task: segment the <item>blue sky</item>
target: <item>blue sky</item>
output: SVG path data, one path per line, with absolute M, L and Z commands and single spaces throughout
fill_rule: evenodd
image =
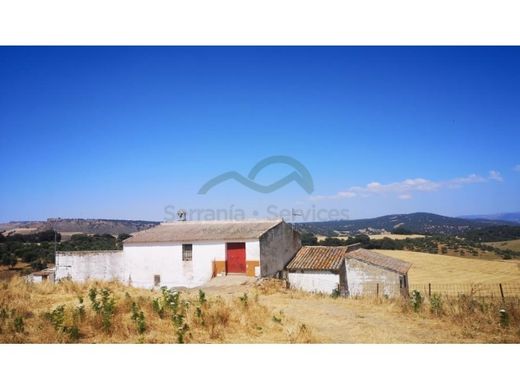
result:
M 168 216 L 164 208 L 196 210 L 244 210 L 247 215 L 272 216 L 272 211 L 296 208 L 304 210 L 347 210 L 350 218 L 371 217 L 386 214 L 427 211 L 448 215 L 478 214 L 520 210 L 520 48 L 393 47 L 325 47 L 133 48 L 1 47 L 0 54 L 0 154 L 1 162 L 0 221 L 45 219 L 51 217 L 113 218 L 161 220 Z M 259 160 L 274 155 L 291 156 L 305 165 L 313 177 L 314 193 L 308 194 L 294 182 L 270 194 L 260 194 L 229 180 L 202 196 L 196 193 L 208 179 L 227 171 L 237 171 L 245 176 Z M 279 163 L 263 170 L 255 180 L 266 185 L 292 172 L 293 168 Z

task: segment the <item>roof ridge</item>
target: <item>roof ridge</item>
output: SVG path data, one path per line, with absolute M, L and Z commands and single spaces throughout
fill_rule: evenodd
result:
M 160 225 L 167 226 L 171 225 L 192 224 L 215 224 L 220 223 L 225 224 L 230 223 L 228 224 L 239 223 L 281 223 L 284 219 L 278 218 L 276 219 L 245 219 L 239 220 L 241 219 L 233 220 L 200 220 L 178 221 L 165 221 L 160 223 Z

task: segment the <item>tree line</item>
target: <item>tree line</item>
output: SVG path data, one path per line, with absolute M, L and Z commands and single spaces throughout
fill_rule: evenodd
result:
M 49 266 L 49 264 L 54 263 L 54 242 L 56 238 L 56 251 L 63 251 L 113 250 L 122 249 L 122 241 L 131 236 L 127 234 L 121 234 L 116 237 L 109 234 L 96 235 L 78 234 L 72 235 L 70 239 L 62 242 L 61 234 L 52 230 L 45 231 L 28 234 L 19 234 L 5 235 L 0 233 L 0 264 L 5 266 L 14 267 L 20 262 L 26 263 L 30 264 L 33 270 L 41 270 Z

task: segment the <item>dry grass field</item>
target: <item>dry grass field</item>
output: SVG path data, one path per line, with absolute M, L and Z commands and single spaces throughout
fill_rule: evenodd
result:
M 520 238 L 516 240 L 505 241 L 499 242 L 489 242 L 485 244 L 490 245 L 496 247 L 500 249 L 509 249 L 515 251 L 520 251 Z
M 435 304 L 427 300 L 415 308 L 409 299 L 356 298 L 336 298 L 286 289 L 279 280 L 255 281 L 253 277 L 241 283 L 211 284 L 201 296 L 198 290 L 186 290 L 179 293 L 155 291 L 132 288 L 116 282 L 96 282 L 81 284 L 70 282 L 33 284 L 16 277 L 7 282 L 0 282 L 0 343 L 273 343 L 501 343 L 520 342 L 520 300 L 509 301 L 504 304 L 495 300 L 482 303 L 469 297 L 462 300 L 446 298 Z M 507 323 L 500 320 L 499 311 L 503 307 L 508 313 Z
M 374 250 L 377 252 L 403 260 L 407 261 L 413 264 L 409 272 L 409 284 L 416 284 L 434 283 L 438 284 L 461 284 L 484 283 L 520 283 L 520 261 L 514 260 L 485 260 L 423 253 L 417 252 L 395 250 Z
M 377 240 L 385 238 L 389 238 L 395 240 L 403 240 L 408 238 L 412 239 L 417 238 L 423 238 L 426 236 L 419 234 L 414 234 L 404 235 L 396 234 L 386 233 L 384 234 L 378 234 L 370 235 L 370 239 L 373 240 Z
M 31 265 L 26 263 L 20 262 L 18 262 L 15 267 L 11 267 L 2 265 L 0 265 L 0 280 L 7 280 L 15 276 L 20 275 L 27 274 L 31 272 L 32 270 Z

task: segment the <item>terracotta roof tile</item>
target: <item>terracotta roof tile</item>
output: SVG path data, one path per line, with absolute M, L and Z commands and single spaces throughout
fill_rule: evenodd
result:
M 349 252 L 348 251 L 347 258 L 350 258 L 366 262 L 376 266 L 379 266 L 403 274 L 407 273 L 410 268 L 412 264 L 395 258 L 364 249 L 357 249 Z
M 311 246 L 303 246 L 287 266 L 287 270 L 339 270 L 347 252 L 347 247 Z
M 344 259 L 350 258 L 365 262 L 375 266 L 385 268 L 399 273 L 406 274 L 412 264 L 389 256 L 384 255 L 368 250 L 361 248 L 355 244 L 351 246 L 340 246 L 336 247 L 326 246 L 303 246 L 287 266 L 287 270 L 291 271 L 300 270 L 339 270 Z

